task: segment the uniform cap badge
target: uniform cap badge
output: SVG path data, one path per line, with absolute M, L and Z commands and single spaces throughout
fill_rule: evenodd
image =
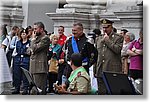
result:
M 105 19 L 103 20 L 103 24 L 106 24 L 107 23 Z

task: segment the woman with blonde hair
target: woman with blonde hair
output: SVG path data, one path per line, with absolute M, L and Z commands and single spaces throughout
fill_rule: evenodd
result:
M 51 45 L 50 43 L 49 50 L 49 57 L 48 58 L 49 62 L 48 60 L 49 64 L 49 71 L 48 75 L 49 85 L 49 90 L 50 94 L 52 92 L 54 92 L 53 89 L 53 82 L 54 84 L 57 80 L 58 70 L 58 62 L 60 54 L 61 48 L 61 47 L 58 43 L 58 39 L 59 39 L 58 35 L 54 34 L 53 33 L 50 37 Z

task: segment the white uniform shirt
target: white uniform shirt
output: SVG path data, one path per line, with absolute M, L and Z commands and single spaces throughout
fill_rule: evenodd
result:
M 6 48 L 6 54 L 8 52 L 10 43 L 11 41 L 11 37 L 7 35 L 5 39 L 3 40 L 2 45 L 4 45 L 8 48 Z

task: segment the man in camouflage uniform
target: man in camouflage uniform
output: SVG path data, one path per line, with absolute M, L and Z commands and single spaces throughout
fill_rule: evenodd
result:
M 113 31 L 113 25 L 112 27 L 113 21 L 107 20 L 109 19 L 104 19 L 102 20 L 101 21 L 101 22 L 103 29 L 104 34 L 102 38 L 97 41 L 96 46 L 97 46 L 98 54 L 98 58 L 96 66 L 94 70 L 95 76 L 97 77 L 98 85 L 99 94 L 107 94 L 106 88 L 102 78 L 102 72 L 104 71 L 117 72 L 121 72 L 122 70 L 121 65 L 122 67 L 121 62 L 121 51 L 123 43 L 123 37 L 121 35 L 117 34 L 114 32 Z
M 77 53 L 75 53 L 71 55 L 71 61 L 70 59 L 71 65 L 71 67 L 73 71 L 72 71 L 70 76 L 68 80 L 69 82 L 69 88 L 68 86 L 67 90 L 63 89 L 62 87 L 56 86 L 54 87 L 57 87 L 59 95 L 60 94 L 72 94 L 76 95 L 83 94 L 89 94 L 91 91 L 90 77 L 84 68 L 83 66 L 82 68 L 82 59 L 81 54 Z

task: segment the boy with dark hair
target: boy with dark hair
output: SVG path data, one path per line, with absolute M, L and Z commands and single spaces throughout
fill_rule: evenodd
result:
M 90 77 L 82 65 L 82 57 L 80 53 L 73 53 L 71 56 L 70 61 L 72 70 L 74 70 L 71 73 L 70 77 L 68 78 L 69 86 L 66 90 L 61 86 L 57 86 L 55 83 L 55 88 L 57 89 L 59 94 L 71 94 L 75 95 L 84 94 L 89 94 L 91 91 Z

